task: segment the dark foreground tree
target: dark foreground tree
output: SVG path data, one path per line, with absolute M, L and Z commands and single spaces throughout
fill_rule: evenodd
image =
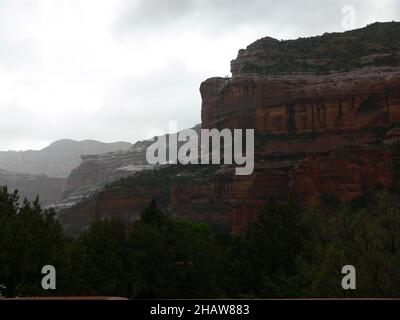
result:
M 129 296 L 128 277 L 130 272 L 126 262 L 126 247 L 125 226 L 120 220 L 103 220 L 93 222 L 89 229 L 83 232 L 72 246 L 72 251 L 70 259 L 70 272 L 72 275 L 72 294 L 77 295 L 84 295 L 88 296 L 92 295 L 113 296 Z
M 225 272 L 224 283 L 225 290 L 229 296 L 240 297 L 262 297 L 266 298 L 279 297 L 292 297 L 300 295 L 301 290 L 298 286 L 300 282 L 298 261 L 305 253 L 305 229 L 302 219 L 302 208 L 296 201 L 292 201 L 287 204 L 279 204 L 272 200 L 259 217 L 257 222 L 252 223 L 246 235 L 234 238 L 232 244 L 228 249 L 224 267 Z
M 315 253 L 316 258 L 310 266 L 314 273 L 312 284 L 312 291 L 314 296 L 331 297 L 400 297 L 400 206 L 398 197 L 382 192 L 373 196 L 368 206 L 360 209 L 352 209 L 348 207 L 342 207 L 329 219 L 325 220 L 325 232 L 318 242 L 319 246 Z M 341 272 L 344 265 L 353 265 L 356 269 L 356 281 L 357 289 L 345 291 L 341 285 L 341 280 L 344 276 Z
M 139 221 L 135 223 L 129 235 L 128 244 L 128 255 L 131 271 L 131 283 L 133 296 L 137 297 L 160 298 L 198 298 L 215 297 L 218 293 L 217 280 L 218 263 L 222 256 L 222 251 L 215 241 L 207 225 L 169 217 L 156 207 L 155 202 L 152 202 L 149 207 L 144 210 Z
M 17 192 L 11 193 L 3 186 L 0 190 L 0 296 L 83 295 L 108 295 L 135 298 L 182 298 L 249 297 L 261 298 L 294 297 L 400 297 L 400 204 L 397 196 L 382 192 L 369 195 L 367 201 L 347 206 L 340 205 L 330 209 L 306 208 L 291 200 L 285 203 L 272 201 L 243 235 L 223 238 L 215 236 L 206 224 L 173 218 L 161 211 L 153 201 L 143 212 L 138 220 L 129 225 L 118 220 L 108 220 L 96 221 L 75 240 L 66 237 L 52 210 L 42 210 L 37 199 L 33 204 L 25 201 L 20 206 Z M 43 290 L 41 268 L 46 265 L 53 265 L 57 272 L 57 290 Z M 356 269 L 356 290 L 343 290 L 341 283 L 344 276 L 341 272 L 344 265 L 353 265 Z
M 53 265 L 60 273 L 60 280 L 62 284 L 63 272 L 66 263 L 65 258 L 66 241 L 62 228 L 56 220 L 54 211 L 50 210 L 44 210 L 40 207 L 38 198 L 32 204 L 25 200 L 21 206 L 19 204 L 18 192 L 9 193 L 7 187 L 0 187 L 0 294 L 9 297 L 17 296 L 42 295 L 54 294 L 44 290 L 41 286 L 41 281 L 43 276 L 41 273 L 42 267 L 46 265 Z

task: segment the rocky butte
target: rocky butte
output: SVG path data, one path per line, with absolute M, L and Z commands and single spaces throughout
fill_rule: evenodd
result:
M 238 57 L 231 62 L 232 78 L 211 78 L 201 84 L 202 108 L 202 128 L 254 128 L 256 132 L 255 172 L 249 176 L 236 176 L 232 166 L 165 166 L 157 169 L 141 171 L 109 185 L 86 200 L 59 214 L 70 233 L 80 232 L 92 219 L 118 216 L 127 221 L 135 219 L 153 196 L 162 207 L 173 215 L 210 223 L 213 227 L 236 233 L 242 232 L 272 196 L 282 200 L 295 193 L 305 204 L 327 206 L 333 203 L 359 201 L 367 194 L 381 188 L 390 190 L 398 188 L 400 125 L 400 23 L 374 23 L 362 29 L 294 40 L 280 41 L 270 38 L 264 38 L 239 51 Z

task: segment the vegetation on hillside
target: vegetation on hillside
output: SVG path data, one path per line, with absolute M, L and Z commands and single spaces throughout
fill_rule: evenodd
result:
M 253 60 L 247 61 L 240 69 L 240 73 L 273 74 L 302 73 L 328 74 L 332 71 L 346 72 L 368 66 L 400 66 L 400 45 L 398 40 L 400 36 L 400 22 L 389 22 L 387 23 L 375 23 L 363 28 L 341 33 L 327 33 L 322 36 L 280 41 L 270 38 L 263 38 L 248 46 L 246 50 L 250 52 L 254 51 L 256 56 Z

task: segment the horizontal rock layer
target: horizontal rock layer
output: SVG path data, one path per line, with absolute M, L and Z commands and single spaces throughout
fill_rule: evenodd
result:
M 323 76 L 297 75 L 271 76 L 260 76 L 252 75 L 235 77 L 230 79 L 220 78 L 212 78 L 204 82 L 200 88 L 203 101 L 202 106 L 202 128 L 254 128 L 259 132 L 278 134 L 299 133 L 337 129 L 354 129 L 389 126 L 400 122 L 400 68 L 367 68 L 361 70 L 345 73 L 340 73 Z

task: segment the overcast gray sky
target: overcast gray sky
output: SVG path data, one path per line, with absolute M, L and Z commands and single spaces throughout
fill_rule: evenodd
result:
M 198 90 L 200 83 L 209 77 L 230 75 L 230 61 L 236 57 L 237 51 L 261 37 L 270 36 L 281 39 L 318 35 L 325 32 L 342 31 L 342 6 L 353 5 L 356 10 L 356 26 L 361 27 L 376 21 L 400 20 L 400 0 L 303 0 L 121 0 L 0 0 L 0 150 L 17 149 L 39 149 L 58 139 L 69 138 L 78 140 L 95 139 L 107 142 L 124 140 L 132 142 L 155 135 L 158 129 L 167 130 L 169 120 L 177 120 L 180 130 L 200 122 L 201 98 Z

